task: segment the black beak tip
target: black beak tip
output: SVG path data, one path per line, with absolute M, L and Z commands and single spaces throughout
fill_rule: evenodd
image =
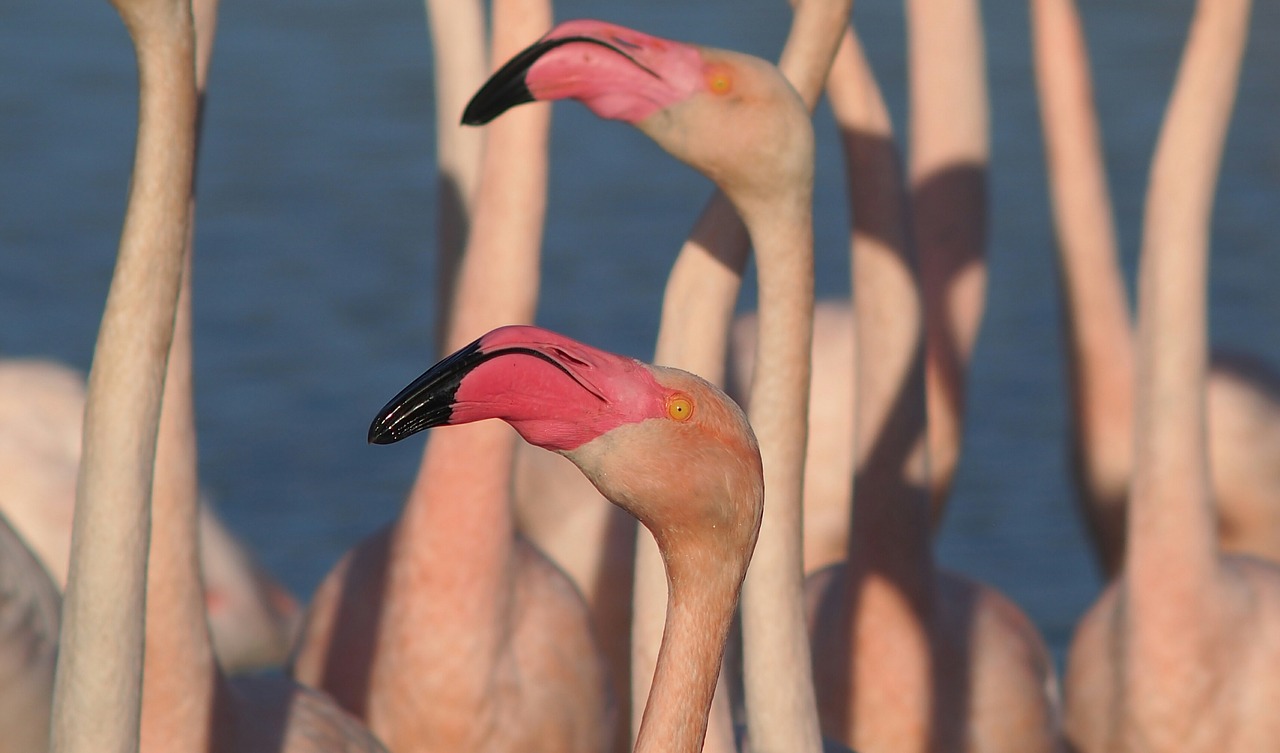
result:
M 512 80 L 504 83 L 499 81 L 500 86 L 491 86 L 498 79 L 493 79 L 478 92 L 467 105 L 462 116 L 461 123 L 468 126 L 479 126 L 487 124 L 515 106 L 536 100 L 520 80 Z
M 533 65 L 544 53 L 568 41 L 564 39 L 549 40 L 543 39 L 531 45 L 513 57 L 489 78 L 467 105 L 462 116 L 462 124 L 472 126 L 484 125 L 493 120 L 509 109 L 536 100 L 526 84 L 526 76 Z
M 397 439 L 391 430 L 383 424 L 381 416 L 370 425 L 367 438 L 369 444 L 385 445 L 395 443 Z

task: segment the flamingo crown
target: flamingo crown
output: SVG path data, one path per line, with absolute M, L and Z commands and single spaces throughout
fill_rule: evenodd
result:
M 646 133 L 664 149 L 712 179 L 739 205 L 753 197 L 773 202 L 785 194 L 784 185 L 810 185 L 812 172 L 812 130 L 805 104 L 776 66 L 750 55 L 663 39 L 610 23 L 592 20 L 570 20 L 557 26 L 498 70 L 471 100 L 463 114 L 463 124 L 480 125 L 525 102 L 575 99 L 600 117 L 630 123 Z

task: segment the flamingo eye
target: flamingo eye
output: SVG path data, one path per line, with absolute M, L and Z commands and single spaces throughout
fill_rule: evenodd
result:
M 677 421 L 686 421 L 693 415 L 693 403 L 688 397 L 682 394 L 677 394 L 670 397 L 667 402 L 667 411 L 670 418 Z
M 714 69 L 707 74 L 707 84 L 709 89 L 712 93 L 721 95 L 729 93 L 732 89 L 732 79 L 728 72 L 722 69 Z

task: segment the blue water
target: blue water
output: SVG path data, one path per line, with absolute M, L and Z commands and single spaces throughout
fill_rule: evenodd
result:
M 395 515 L 419 456 L 419 442 L 388 448 L 366 446 L 365 431 L 373 412 L 431 361 L 434 195 L 431 56 L 421 5 L 406 1 L 279 0 L 269 3 L 224 1 L 212 72 L 201 169 L 195 286 L 198 405 L 202 478 L 230 523 L 289 586 L 307 596 L 343 550 Z M 995 585 L 1024 606 L 1060 656 L 1076 619 L 1100 588 L 1068 486 L 1058 302 L 1024 3 L 986 3 L 993 132 L 989 306 L 973 369 L 964 457 L 938 547 L 943 564 Z M 0 5 L 0 355 L 46 355 L 87 369 L 120 227 L 134 140 L 136 83 L 128 35 L 106 1 L 9 0 Z M 576 105 L 559 105 L 556 114 L 541 323 L 589 342 L 644 358 L 652 353 L 662 281 L 679 244 L 709 191 L 707 182 L 626 127 L 602 124 Z M 1247 347 L 1280 365 L 1280 298 L 1270 292 L 1280 278 L 1269 241 L 1280 225 L 1280 144 L 1275 126 L 1280 80 L 1280 6 L 1260 3 L 1221 183 L 1214 235 L 1213 336 L 1218 343 Z M 1189 0 L 1084 1 L 1122 242 L 1132 267 L 1148 162 L 1190 12 Z M 556 17 L 597 16 L 663 35 L 775 57 L 790 17 L 785 3 L 574 2 L 560 2 Z M 817 225 L 819 293 L 839 296 L 848 286 L 842 172 L 829 118 L 820 110 Z M 904 122 L 903 20 L 896 3 L 858 3 L 858 24 L 899 124 Z

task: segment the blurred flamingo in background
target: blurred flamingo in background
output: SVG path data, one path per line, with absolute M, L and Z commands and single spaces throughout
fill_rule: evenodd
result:
M 50 710 L 58 640 L 60 597 L 53 581 L 23 540 L 0 513 L 0 728 L 6 731 L 0 741 L 0 750 L 4 753 L 48 750 Z
M 607 680 L 582 599 L 567 578 L 514 530 L 509 489 L 516 437 L 505 426 L 485 424 L 443 433 L 427 444 L 417 479 L 398 520 L 350 552 L 326 578 L 315 595 L 292 669 L 297 679 L 332 692 L 345 707 L 362 717 L 396 753 L 434 749 L 600 751 L 611 737 Z M 538 108 L 495 128 L 488 136 L 470 230 L 458 273 L 447 347 L 456 348 L 498 324 L 531 321 L 536 305 L 547 161 L 548 110 Z M 549 4 L 540 0 L 502 0 L 494 10 L 494 55 L 509 55 L 551 23 Z
M 1118 576 L 1081 621 L 1071 647 L 1066 678 L 1067 732 L 1077 751 L 1176 751 L 1180 753 L 1273 750 L 1280 744 L 1280 720 L 1270 711 L 1280 696 L 1280 571 L 1272 561 L 1220 552 L 1214 517 L 1206 409 L 1208 259 L 1213 199 L 1249 28 L 1250 0 L 1215 0 L 1198 2 L 1152 163 L 1139 268 L 1133 467 L 1122 565 Z
M 741 409 L 716 388 L 694 375 L 609 354 L 536 327 L 511 326 L 494 330 L 440 362 L 408 386 L 381 411 L 370 429 L 370 441 L 389 444 L 426 428 L 499 418 L 510 424 L 525 440 L 567 456 L 609 499 L 633 515 L 653 532 L 666 565 L 670 586 L 670 602 L 654 681 L 635 747 L 636 752 L 697 753 L 701 748 L 730 623 L 760 524 L 763 501 L 762 466 L 754 437 Z
M 1064 301 L 1072 426 L 1072 460 L 1078 497 L 1104 576 L 1114 578 L 1123 564 L 1127 506 L 1134 464 L 1135 342 L 1121 268 L 1088 67 L 1088 56 L 1080 19 L 1073 0 L 1037 0 L 1031 4 L 1037 81 L 1042 105 L 1042 121 Z M 1233 353 L 1212 358 L 1206 389 L 1209 463 L 1219 542 L 1224 549 L 1280 560 L 1280 375 L 1254 357 Z
M 85 397 L 84 378 L 79 372 L 46 359 L 7 359 L 0 364 L 0 507 L 61 588 L 66 582 Z M 199 552 L 211 630 L 220 663 L 231 672 L 281 664 L 286 655 L 301 611 L 291 594 L 258 563 L 248 549 L 227 527 L 207 500 L 200 505 Z M 192 411 L 191 377 L 192 343 L 190 261 L 184 273 L 170 366 L 186 386 L 182 398 L 184 411 Z M 194 4 L 199 41 L 196 68 L 198 96 L 204 96 L 217 18 L 217 0 L 198 0 Z M 178 432 L 161 433 L 161 475 L 166 472 L 165 444 L 170 441 L 195 442 Z
M 935 527 L 941 519 L 960 456 L 967 374 L 985 306 L 986 176 L 989 159 L 989 115 L 981 12 L 976 0 L 952 0 L 948 2 L 907 2 L 906 11 L 908 38 L 910 191 L 914 208 L 908 221 L 917 244 L 924 298 L 931 504 Z M 853 396 L 856 381 L 853 308 L 848 300 L 819 300 L 815 309 L 811 404 L 804 486 L 804 557 L 806 573 L 842 559 L 847 551 L 848 520 L 853 474 Z M 732 327 L 728 391 L 746 402 L 755 351 L 755 313 L 746 313 Z
M 1060 745 L 1056 682 L 1048 652 L 1036 628 L 1018 608 L 992 589 L 939 569 L 933 561 L 926 428 L 923 327 L 927 326 L 908 217 L 908 204 L 887 110 L 860 47 L 851 31 L 845 36 L 828 81 L 828 96 L 842 135 L 853 219 L 852 268 L 856 317 L 855 481 L 847 560 L 811 575 L 814 674 L 824 735 L 864 751 L 1055 751 Z

